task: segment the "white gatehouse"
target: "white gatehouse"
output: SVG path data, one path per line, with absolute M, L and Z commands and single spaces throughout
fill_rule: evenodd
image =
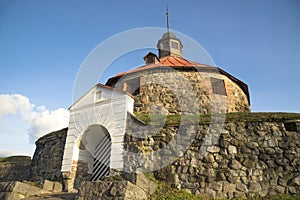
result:
M 127 114 L 133 112 L 134 99 L 129 94 L 101 84 L 97 84 L 70 107 L 70 119 L 64 152 L 62 166 L 61 170 L 67 187 L 66 189 L 78 188 L 81 181 L 85 180 L 94 181 L 109 173 L 110 169 L 121 170 L 123 169 L 123 158 L 124 138 L 126 126 Z

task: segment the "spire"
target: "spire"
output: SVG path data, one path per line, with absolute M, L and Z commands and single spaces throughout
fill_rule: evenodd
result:
M 170 31 L 169 19 L 168 6 L 167 6 L 166 10 L 167 28 L 167 32 L 163 34 L 162 38 L 158 41 L 157 47 L 159 51 L 159 58 L 161 58 L 167 56 L 178 56 L 182 57 L 182 50 L 183 46 L 180 40 L 176 37 L 174 33 Z
M 167 30 L 169 34 L 170 32 L 169 18 L 168 7 L 167 5 L 166 11 L 167 25 Z

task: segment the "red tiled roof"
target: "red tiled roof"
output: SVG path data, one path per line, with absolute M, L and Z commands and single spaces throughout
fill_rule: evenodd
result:
M 247 84 L 246 84 L 228 73 L 221 69 L 217 67 L 204 64 L 196 63 L 198 62 L 189 61 L 181 57 L 177 56 L 165 56 L 167 57 L 160 58 L 158 63 L 145 65 L 128 71 L 120 73 L 115 76 L 111 78 L 107 81 L 106 85 L 110 85 L 117 81 L 119 79 L 124 75 L 146 70 L 164 67 L 182 68 L 182 69 L 186 68 L 187 69 L 196 68 L 206 70 L 216 70 L 217 72 L 222 74 L 226 76 L 238 84 L 245 93 L 247 96 L 249 104 L 250 104 L 250 98 Z
M 132 73 L 145 70 L 150 69 L 161 67 L 213 67 L 211 66 L 190 61 L 178 56 L 168 56 L 166 57 L 160 58 L 160 62 L 159 62 L 155 64 L 150 64 L 146 65 L 124 72 L 118 74 L 114 77 L 118 77 L 123 76 L 123 75 Z

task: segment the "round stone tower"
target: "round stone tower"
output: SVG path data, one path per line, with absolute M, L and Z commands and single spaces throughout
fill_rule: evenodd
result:
M 180 40 L 171 32 L 169 31 L 164 34 L 157 44 L 159 56 L 151 52 L 144 57 L 145 65 L 126 72 L 121 73 L 111 78 L 107 81 L 106 85 L 119 89 L 129 93 L 134 96 L 135 100 L 134 107 L 134 111 L 138 113 L 161 114 L 170 115 L 191 114 L 200 113 L 198 114 L 233 112 L 250 112 L 250 100 L 248 86 L 243 82 L 221 69 L 217 67 L 199 63 L 187 60 L 182 57 L 182 50 L 183 46 Z

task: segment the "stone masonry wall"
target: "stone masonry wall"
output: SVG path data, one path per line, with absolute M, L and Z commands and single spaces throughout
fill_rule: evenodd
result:
M 166 149 L 160 153 L 160 158 L 155 158 L 161 161 L 166 160 L 173 156 L 179 156 L 167 166 L 154 172 L 155 177 L 167 181 L 174 187 L 189 191 L 194 194 L 205 194 L 212 198 L 221 197 L 229 198 L 240 197 L 269 196 L 285 194 L 300 195 L 300 135 L 299 122 L 289 122 L 297 125 L 295 129 L 287 131 L 284 120 L 276 121 L 271 115 L 269 119 L 257 120 L 243 120 L 237 115 L 237 119 L 230 121 L 225 121 L 224 125 L 218 123 L 216 127 L 224 128 L 219 137 L 215 132 L 210 132 L 212 124 L 207 123 L 203 123 L 199 125 L 188 125 L 181 124 L 180 129 L 187 134 L 178 141 L 183 142 L 187 141 L 192 138 L 194 142 L 185 150 L 172 148 L 172 146 Z M 158 130 L 155 126 L 146 128 L 134 119 L 129 118 L 125 140 L 125 150 L 138 153 L 144 153 L 143 159 L 152 158 L 151 152 L 168 146 L 178 133 L 179 125 L 175 123 L 171 123 L 164 126 Z M 127 156 L 125 159 L 125 168 L 132 171 L 132 162 L 136 162 L 134 166 L 140 167 L 146 165 L 143 161 Z M 215 140 L 215 145 L 204 146 L 205 137 L 210 134 L 213 134 L 212 140 Z M 202 157 L 200 156 L 199 151 L 203 144 L 206 154 Z M 149 162 L 150 165 L 155 162 Z
M 226 76 L 215 71 L 179 70 L 170 69 L 169 70 L 163 69 L 150 70 L 133 74 L 130 74 L 121 78 L 115 87 L 120 89 L 124 89 L 124 83 L 129 80 L 135 79 L 140 77 L 140 93 L 136 97 L 134 108 L 136 112 L 140 113 L 161 114 L 169 115 L 199 113 L 204 114 L 208 113 L 231 112 L 246 112 L 250 111 L 250 108 L 247 96 L 240 87 Z M 227 96 L 212 93 L 211 77 L 224 80 Z
M 50 133 L 40 138 L 36 142 L 36 147 L 31 166 L 31 177 L 32 181 L 41 181 L 46 180 L 58 181 L 62 181 L 61 168 L 62 162 L 65 143 L 68 129 L 64 127 L 64 129 Z
M 1 162 L 0 165 L 0 182 L 9 181 L 30 180 L 29 179 L 30 177 L 30 173 L 29 175 L 31 165 L 31 161 L 30 157 L 25 157 L 28 159 L 22 161 L 12 162 Z

